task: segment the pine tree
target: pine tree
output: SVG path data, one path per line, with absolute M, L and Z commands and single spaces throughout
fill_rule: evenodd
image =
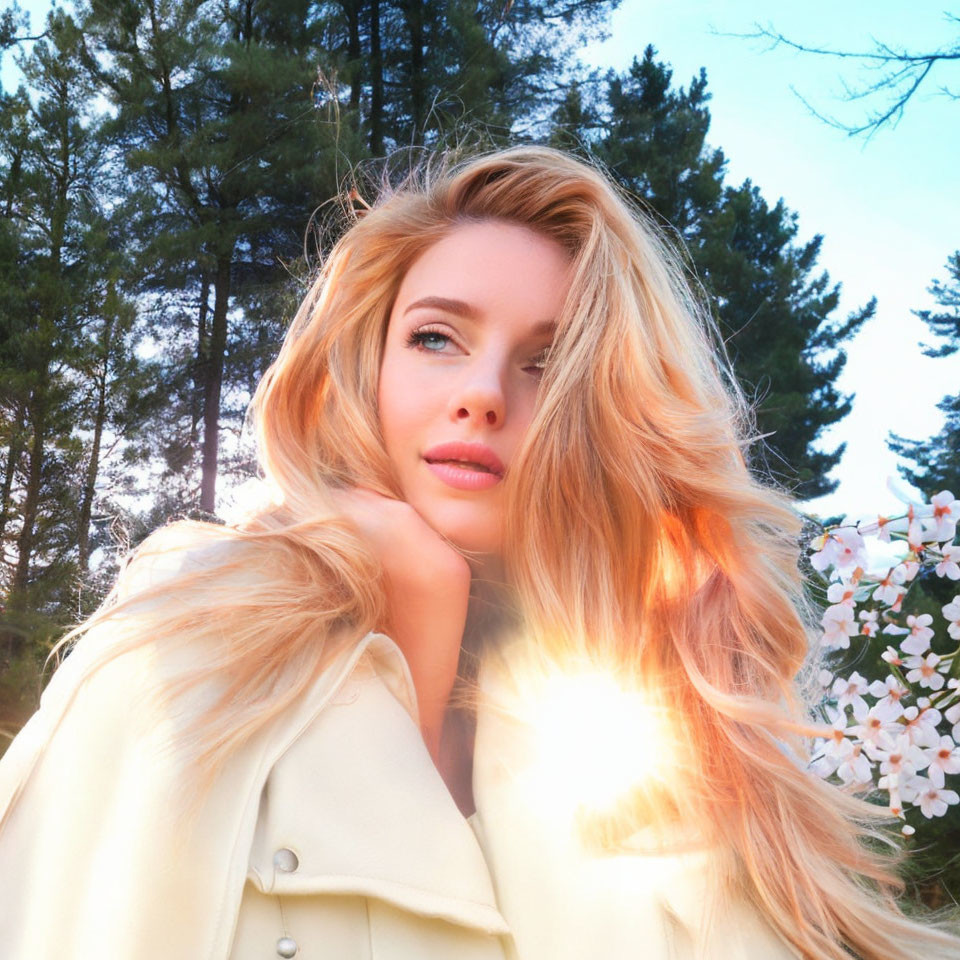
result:
M 125 242 L 123 206 L 104 211 L 110 200 L 101 130 L 90 109 L 97 91 L 82 64 L 80 32 L 70 17 L 58 12 L 48 18 L 46 36 L 20 64 L 37 97 L 33 104 L 25 88 L 6 100 L 1 116 L 5 135 L 0 156 L 0 195 L 3 212 L 0 240 L 7 252 L 0 278 L 0 365 L 4 373 L 0 399 L 0 427 L 7 442 L 0 485 L 0 539 L 8 565 L 0 588 L 7 596 L 9 649 L 15 654 L 28 636 L 42 637 L 75 616 L 78 601 L 85 606 L 95 506 L 105 494 L 103 470 L 132 463 L 133 444 L 148 412 L 145 367 L 133 348 L 134 307 L 123 291 L 123 276 L 130 266 L 121 251 Z
M 913 462 L 912 466 L 898 466 L 901 475 L 929 497 L 946 489 L 960 496 L 960 393 L 943 398 L 936 406 L 945 414 L 945 422 L 940 432 L 926 441 L 910 440 L 891 433 L 887 443 L 892 452 Z M 936 335 L 946 341 L 938 346 L 924 348 L 924 354 L 933 357 L 949 357 L 960 351 L 960 251 L 955 251 L 947 262 L 948 281 L 935 280 L 928 290 L 943 311 L 920 310 L 915 312 Z
M 120 5 L 95 0 L 84 10 L 92 70 L 109 92 L 116 114 L 109 126 L 117 150 L 126 157 L 130 192 L 140 203 L 130 231 L 140 241 L 145 291 L 156 293 L 156 337 L 163 340 L 185 322 L 187 305 L 193 302 L 189 336 L 180 336 L 178 345 L 190 354 L 173 355 L 170 382 L 194 394 L 181 400 L 181 409 L 195 413 L 199 405 L 201 485 L 194 503 L 207 514 L 215 511 L 223 393 L 229 389 L 231 374 L 227 352 L 236 297 L 245 284 L 287 279 L 280 260 L 296 256 L 312 207 L 336 193 L 340 151 L 351 156 L 351 145 L 317 106 L 314 55 L 318 39 L 308 0 L 269 3 L 152 2 L 136 0 Z M 168 448 L 182 447 L 181 461 L 190 462 L 192 435 L 169 437 Z M 163 303 L 174 292 L 172 311 Z M 278 336 L 282 318 L 275 318 Z
M 663 222 L 689 245 L 699 244 L 707 219 L 716 212 L 721 196 L 725 159 L 721 149 L 708 150 L 705 141 L 710 121 L 705 70 L 692 80 L 688 90 L 672 90 L 672 72 L 666 64 L 656 61 L 654 48 L 648 45 L 642 59 L 635 58 L 624 76 L 609 73 L 605 97 L 608 119 L 595 151 L 617 178 Z
M 801 246 L 796 246 L 796 215 L 788 211 L 781 199 L 772 210 L 748 179 L 739 189 L 725 188 L 721 207 L 709 221 L 702 244 L 695 248 L 694 256 L 708 291 L 739 381 L 754 400 L 759 434 L 773 434 L 753 454 L 752 466 L 793 489 L 803 499 L 830 493 L 838 484 L 827 476 L 843 455 L 845 443 L 826 453 L 813 447 L 822 430 L 844 418 L 852 408 L 853 395 L 841 395 L 835 385 L 847 359 L 842 347 L 875 312 L 876 299 L 842 319 L 830 319 L 839 302 L 839 285 L 831 286 L 827 272 L 813 275 L 823 237 L 818 234 Z
M 329 42 L 325 65 L 350 89 L 346 100 L 369 153 L 375 157 L 409 145 L 438 146 L 457 142 L 465 135 L 496 144 L 517 136 L 529 138 L 560 100 L 577 74 L 577 48 L 600 32 L 620 0 L 587 0 L 572 5 L 561 0 L 519 1 L 506 4 L 478 4 L 464 0 L 431 3 L 424 0 L 343 0 L 321 6 Z
M 5 236 L 11 252 L 0 316 L 0 365 L 4 370 L 3 406 L 11 443 L 4 474 L 4 521 L 7 607 L 4 628 L 8 656 L 19 657 L 27 638 L 59 612 L 68 598 L 75 573 L 75 545 L 76 487 L 72 481 L 81 468 L 83 446 L 73 432 L 75 422 L 70 367 L 78 348 L 80 326 L 75 308 L 88 267 L 84 255 L 83 201 L 96 174 L 99 158 L 95 140 L 83 117 L 93 93 L 83 78 L 77 55 L 79 35 L 70 17 L 55 11 L 47 20 L 48 40 L 37 41 L 30 56 L 20 58 L 20 66 L 37 96 L 34 104 L 23 87 L 4 103 L 5 141 L 0 168 L 3 184 Z

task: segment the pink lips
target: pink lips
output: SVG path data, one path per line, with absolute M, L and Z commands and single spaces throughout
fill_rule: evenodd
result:
M 435 446 L 426 451 L 423 456 L 430 470 L 446 484 L 457 489 L 472 490 L 486 489 L 499 483 L 504 472 L 504 465 L 492 449 L 480 443 L 451 442 Z M 469 464 L 477 464 L 487 470 L 477 470 Z M 437 461 L 461 461 L 464 463 L 444 462 Z

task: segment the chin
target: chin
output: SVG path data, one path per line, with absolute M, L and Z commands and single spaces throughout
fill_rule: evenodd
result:
M 439 504 L 434 501 L 422 507 L 415 505 L 428 524 L 435 530 L 460 548 L 485 554 L 499 553 L 501 549 L 500 523 L 497 511 L 485 509 L 476 504 L 461 502 Z

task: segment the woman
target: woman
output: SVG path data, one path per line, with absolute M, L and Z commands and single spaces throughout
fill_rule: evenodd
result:
M 334 246 L 253 401 L 263 471 L 275 500 L 235 527 L 180 522 L 155 533 L 137 552 L 102 609 L 69 636 L 78 641 L 0 766 L 0 942 L 10 958 L 331 957 L 419 958 L 704 957 L 729 960 L 956 957 L 960 942 L 942 923 L 909 921 L 895 905 L 897 856 L 868 848 L 885 813 L 806 773 L 809 695 L 808 620 L 796 566 L 798 521 L 786 496 L 756 482 L 745 467 L 749 412 L 709 338 L 707 324 L 666 246 L 597 170 L 553 149 L 520 146 L 426 173 L 383 195 Z

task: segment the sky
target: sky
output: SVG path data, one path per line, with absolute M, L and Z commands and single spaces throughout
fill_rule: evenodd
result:
M 889 513 L 898 506 L 885 481 L 896 474 L 897 459 L 884 444 L 889 430 L 915 440 L 939 433 L 944 416 L 935 406 L 944 395 L 960 391 L 960 354 L 941 359 L 925 358 L 919 344 L 934 342 L 927 328 L 911 311 L 935 306 L 926 289 L 935 278 L 946 280 L 945 260 L 960 247 L 960 102 L 940 92 L 945 85 L 960 94 L 960 62 L 937 64 L 914 96 L 897 126 L 854 139 L 815 117 L 800 96 L 819 112 L 853 125 L 886 105 L 882 98 L 846 101 L 845 88 L 862 89 L 878 76 L 859 61 L 796 52 L 764 40 L 739 38 L 763 25 L 802 45 L 854 51 L 871 50 L 876 40 L 917 52 L 943 47 L 960 37 L 960 24 L 948 24 L 941 3 L 918 0 L 910 4 L 888 0 L 807 0 L 802 4 L 773 4 L 759 0 L 624 0 L 611 19 L 609 38 L 583 49 L 583 63 L 624 71 L 649 42 L 674 70 L 674 85 L 687 87 L 702 65 L 706 69 L 712 121 L 707 141 L 727 156 L 727 182 L 736 186 L 749 177 L 772 207 L 780 198 L 798 215 L 798 244 L 820 233 L 824 237 L 818 267 L 841 285 L 841 302 L 833 317 L 842 318 L 877 296 L 877 314 L 846 347 L 849 359 L 837 387 L 855 395 L 852 413 L 821 436 L 820 447 L 830 450 L 846 441 L 845 455 L 830 476 L 840 481 L 836 492 L 805 504 L 819 515 Z M 20 0 L 36 29 L 41 23 L 49 2 Z M 16 71 L 7 53 L 0 76 L 5 90 L 16 86 Z

